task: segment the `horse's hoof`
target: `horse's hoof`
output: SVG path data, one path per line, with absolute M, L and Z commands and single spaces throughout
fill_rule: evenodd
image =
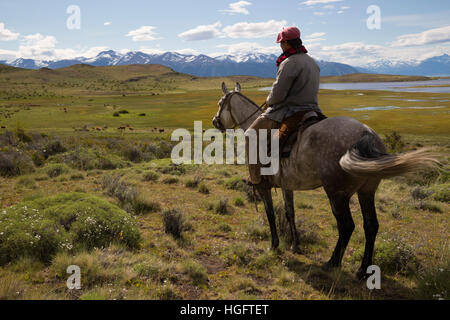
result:
M 366 280 L 367 279 L 369 275 L 367 274 L 363 268 L 359 268 L 356 274 L 356 278 L 360 281 Z

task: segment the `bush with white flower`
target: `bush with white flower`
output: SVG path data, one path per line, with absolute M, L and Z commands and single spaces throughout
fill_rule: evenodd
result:
M 81 250 L 90 250 L 94 248 L 106 248 L 112 243 L 121 243 L 130 248 L 138 247 L 140 239 L 140 233 L 135 219 L 125 211 L 101 198 L 83 193 L 69 193 L 49 197 L 45 197 L 21 203 L 0 212 L 0 266 L 23 256 L 32 256 L 47 263 L 58 251 L 74 252 Z

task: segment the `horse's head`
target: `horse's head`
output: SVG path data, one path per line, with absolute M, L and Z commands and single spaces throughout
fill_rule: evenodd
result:
M 217 114 L 213 119 L 213 126 L 218 129 L 222 131 L 233 128 L 237 125 L 236 124 L 231 113 L 231 106 L 230 102 L 232 96 L 236 93 L 241 93 L 241 87 L 239 83 L 236 83 L 236 87 L 235 87 L 234 91 L 230 92 L 227 87 L 225 83 L 222 83 L 222 88 L 224 95 L 218 102 L 219 109 Z

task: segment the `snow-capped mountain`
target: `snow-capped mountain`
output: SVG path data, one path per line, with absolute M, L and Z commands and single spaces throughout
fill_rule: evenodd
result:
M 95 66 L 108 66 L 138 64 L 160 64 L 171 68 L 175 71 L 199 76 L 218 76 L 247 75 L 274 78 L 277 70 L 275 64 L 277 56 L 268 54 L 256 53 L 236 55 L 225 55 L 213 57 L 201 54 L 197 55 L 184 54 L 173 52 L 168 52 L 161 54 L 151 54 L 135 51 L 123 54 L 110 50 L 101 52 L 97 56 L 89 58 L 81 57 L 70 60 L 48 61 L 41 61 L 29 59 L 18 59 L 8 64 L 12 66 L 31 69 L 38 69 L 44 67 L 55 69 L 66 67 L 76 64 L 87 64 Z M 370 73 L 416 75 L 450 75 L 450 55 L 444 55 L 427 59 L 423 61 L 415 61 L 397 62 L 386 60 L 382 60 L 363 67 L 354 67 L 346 64 L 323 61 L 316 61 L 321 69 L 321 76 L 332 76 L 363 72 Z
M 405 61 L 397 61 L 381 60 L 367 65 L 363 67 L 358 67 L 357 69 L 362 72 L 386 74 L 411 75 L 438 76 L 446 76 L 450 75 L 450 57 L 447 53 L 441 56 L 432 57 L 422 61 L 415 60 Z

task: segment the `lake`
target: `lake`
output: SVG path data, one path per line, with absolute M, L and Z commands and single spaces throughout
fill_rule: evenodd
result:
M 418 92 L 441 93 L 450 93 L 450 79 L 440 79 L 436 80 L 418 81 L 394 82 L 373 82 L 343 83 L 324 83 L 320 85 L 320 89 L 341 90 L 377 90 L 386 91 L 409 92 Z M 259 89 L 262 91 L 270 91 L 271 87 Z M 433 86 L 437 86 L 439 85 L 448 85 L 445 87 L 430 87 Z M 414 88 L 418 86 L 429 86 L 424 88 Z

